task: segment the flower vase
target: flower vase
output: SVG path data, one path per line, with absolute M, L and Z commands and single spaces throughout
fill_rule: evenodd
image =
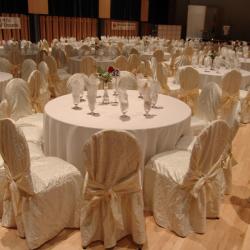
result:
M 108 81 L 105 81 L 103 82 L 104 90 L 102 103 L 105 104 L 109 104 L 110 103 L 109 99 L 108 90 Z

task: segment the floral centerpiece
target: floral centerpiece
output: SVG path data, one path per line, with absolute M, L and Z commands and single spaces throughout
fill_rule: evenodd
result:
M 213 68 L 214 60 L 216 56 L 217 56 L 215 51 L 213 49 L 209 54 L 210 57 L 212 61 L 211 66 L 211 71 Z
M 104 92 L 103 99 L 103 104 L 109 104 L 110 102 L 109 103 L 108 88 L 108 84 L 111 82 L 113 77 L 115 77 L 116 82 L 117 80 L 117 78 L 120 74 L 119 70 L 114 68 L 111 66 L 110 65 L 107 71 L 106 71 L 101 68 L 98 68 L 97 73 L 98 73 L 98 77 L 103 83 Z

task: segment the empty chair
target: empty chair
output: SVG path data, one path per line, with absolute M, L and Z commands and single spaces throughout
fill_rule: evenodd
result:
M 91 48 L 90 47 L 86 45 L 82 45 L 80 49 L 79 50 L 79 55 L 84 56 L 90 55 L 91 53 Z
M 114 66 L 116 68 L 123 71 L 127 71 L 129 70 L 129 66 L 128 61 L 126 57 L 122 55 L 119 56 L 115 59 Z
M 45 157 L 31 161 L 30 159 L 28 146 L 23 134 L 15 125 L 11 119 L 5 119 L 0 121 L 0 134 L 1 138 L 0 145 L 0 152 L 3 158 L 5 170 L 9 175 L 5 189 L 5 194 L 10 194 L 5 197 L 3 208 L 2 226 L 7 227 L 16 227 L 20 237 L 25 237 L 29 248 L 33 249 L 37 248 L 54 237 L 65 228 L 78 228 L 80 220 L 79 218 L 80 206 L 80 193 L 82 186 L 82 178 L 80 172 L 72 165 L 58 158 L 52 157 Z
M 43 112 L 45 104 L 49 101 L 50 97 L 50 94 L 48 90 L 48 84 L 42 76 L 41 72 L 38 70 L 34 70 L 30 75 L 27 82 L 28 84 L 31 102 L 33 109 L 35 113 Z
M 67 58 L 72 57 L 78 54 L 75 53 L 75 51 L 72 45 L 68 44 L 67 45 L 66 44 L 64 48 L 66 55 Z
M 187 104 L 191 109 L 194 114 L 197 107 L 197 101 L 199 96 L 199 92 L 200 76 L 198 71 L 191 67 L 186 67 L 179 72 L 179 79 L 181 90 L 180 88 L 180 93 L 178 96 L 178 98 Z
M 27 81 L 32 71 L 36 70 L 37 69 L 37 65 L 35 61 L 31 59 L 25 59 L 22 64 L 21 69 L 21 78 L 26 81 Z
M 249 90 L 247 95 L 241 102 L 241 114 L 240 112 L 241 118 L 241 122 L 244 123 L 250 123 L 250 90 Z
M 49 88 L 51 93 L 55 98 L 55 96 L 59 96 L 64 94 L 67 93 L 66 88 L 66 83 L 68 79 L 71 75 L 66 72 L 67 71 L 61 71 L 57 69 L 57 67 L 56 60 L 51 56 L 46 56 L 44 59 L 44 60 L 47 64 L 49 68 Z
M 158 49 L 159 50 L 155 50 L 153 54 L 154 55 L 152 56 L 156 58 L 158 62 L 160 62 L 164 61 L 164 52 L 163 51 Z
M 136 54 L 131 54 L 128 59 L 129 69 L 129 71 L 135 74 L 139 71 L 141 63 L 141 61 L 138 55 Z
M 217 177 L 222 173 L 222 159 L 223 153 L 227 144 L 230 131 L 227 125 L 224 121 L 214 121 L 208 127 L 204 129 L 196 139 L 192 151 L 178 150 L 167 151 L 152 157 L 145 167 L 144 182 L 144 197 L 146 209 L 152 211 L 157 224 L 163 227 L 173 231 L 177 234 L 183 237 L 187 236 L 190 232 L 205 233 L 206 221 L 206 217 L 219 218 L 220 197 L 220 184 Z
M 130 50 L 129 54 L 132 55 L 132 54 L 139 55 L 139 54 L 138 50 L 132 47 Z
M 13 67 L 13 66 L 8 59 L 0 57 L 0 72 L 12 73 Z
M 140 169 L 142 162 L 142 154 L 139 146 L 134 136 L 124 131 L 110 131 L 102 131 L 93 135 L 85 145 L 83 150 L 84 156 L 84 165 L 87 170 L 84 186 L 83 195 L 83 200 L 81 212 L 81 224 L 80 226 L 83 246 L 85 247 L 94 241 L 100 240 L 104 242 L 104 247 L 109 248 L 114 247 L 119 239 L 127 235 L 131 235 L 134 242 L 142 245 L 145 241 L 145 227 L 143 211 L 143 202 L 140 175 Z
M 87 75 L 88 76 L 89 76 L 94 73 L 96 73 L 97 69 L 96 62 L 94 58 L 90 56 L 88 56 L 84 57 L 81 61 L 80 66 L 80 73 L 83 73 Z

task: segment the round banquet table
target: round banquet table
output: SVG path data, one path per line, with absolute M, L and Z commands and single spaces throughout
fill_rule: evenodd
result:
M 250 71 L 250 58 L 240 58 L 241 69 L 243 69 L 249 71 Z
M 159 95 L 157 106 L 162 107 L 157 109 L 151 109 L 149 119 L 144 116 L 143 100 L 138 98 L 138 91 L 128 91 L 129 109 L 127 114 L 130 118 L 125 120 L 121 118 L 120 106 L 105 105 L 101 104 L 101 98 L 97 100 L 95 112 L 99 113 L 99 116 L 93 116 L 89 115 L 89 109 L 86 101 L 79 104 L 82 109 L 78 110 L 72 109 L 73 103 L 71 94 L 59 97 L 47 103 L 45 107 L 44 116 L 44 149 L 46 155 L 59 157 L 73 164 L 84 174 L 85 170 L 83 163 L 83 144 L 95 133 L 104 129 L 115 129 L 128 131 L 135 135 L 142 149 L 144 164 L 154 155 L 168 150 L 174 149 L 179 138 L 190 131 L 191 110 L 186 104 L 174 98 L 163 95 Z M 110 100 L 114 98 L 110 90 Z M 101 89 L 98 94 L 102 94 Z
M 0 101 L 4 99 L 5 88 L 7 84 L 13 77 L 13 75 L 9 73 L 4 72 L 0 72 Z
M 148 52 L 144 51 L 146 52 L 141 52 L 141 56 L 140 56 L 142 60 L 150 60 L 152 58 L 153 54 L 153 52 Z M 166 52 L 164 52 L 164 60 L 166 61 L 170 60 L 170 55 L 171 57 L 170 53 Z
M 195 67 L 196 71 L 197 69 L 200 75 L 200 82 L 201 86 L 199 87 L 203 88 L 206 84 L 210 82 L 214 82 L 218 84 L 219 86 L 221 83 L 221 81 L 224 75 L 228 72 L 232 70 L 233 69 L 229 69 L 221 68 L 219 71 L 215 70 L 207 70 L 203 67 Z M 240 71 L 242 75 L 241 89 L 246 89 L 246 87 L 250 85 L 250 72 L 245 70 L 243 70 L 241 69 Z M 179 67 L 179 71 L 180 70 L 184 68 L 188 66 L 181 66 L 183 67 Z M 177 77 L 178 79 L 178 76 Z
M 70 74 L 79 73 L 80 71 L 80 64 L 82 60 L 82 57 L 76 56 L 69 58 L 68 66 L 68 70 Z M 94 58 L 96 62 L 97 67 L 99 67 L 103 69 L 103 70 L 107 70 L 109 66 L 113 66 L 114 62 L 114 60 L 105 58 L 102 59 L 98 58 Z

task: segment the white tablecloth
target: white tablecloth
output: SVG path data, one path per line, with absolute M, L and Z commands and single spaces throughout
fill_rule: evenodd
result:
M 0 101 L 4 98 L 5 88 L 7 84 L 13 77 L 13 75 L 9 73 L 1 72 L 0 73 Z
M 144 163 L 154 155 L 174 148 L 181 135 L 189 132 L 191 112 L 190 108 L 184 103 L 174 98 L 168 96 L 160 95 L 157 105 L 164 108 L 151 110 L 152 118 L 145 118 L 143 104 L 143 100 L 139 99 L 137 91 L 128 91 L 129 99 L 129 109 L 128 114 L 131 120 L 122 120 L 120 117 L 121 114 L 119 106 L 105 105 L 97 104 L 101 102 L 101 99 L 97 98 L 96 111 L 100 114 L 99 118 L 88 115 L 89 111 L 87 102 L 79 103 L 83 110 L 72 110 L 73 103 L 71 95 L 66 95 L 55 99 L 51 101 L 45 106 L 44 119 L 44 150 L 47 155 L 59 157 L 73 164 L 83 173 L 85 172 L 82 156 L 82 149 L 85 142 L 95 133 L 104 129 L 120 129 L 132 132 L 137 138 L 142 150 L 144 157 Z M 111 99 L 114 97 L 110 95 Z
M 74 56 L 69 58 L 68 66 L 68 70 L 70 74 L 79 73 L 80 71 L 80 65 L 82 58 L 78 56 Z M 109 66 L 113 66 L 114 62 L 115 61 L 111 59 L 107 59 L 103 58 L 104 59 L 95 58 L 97 66 L 98 67 L 103 68 L 101 69 L 107 70 Z
M 141 56 L 140 56 L 142 60 L 150 60 L 152 58 L 153 54 L 153 52 L 141 52 Z M 170 55 L 171 57 L 170 53 L 166 52 L 164 52 L 164 60 L 166 61 L 170 60 Z
M 197 69 L 200 75 L 200 80 L 201 86 L 199 87 L 203 88 L 206 84 L 210 82 L 214 82 L 218 84 L 219 86 L 221 83 L 222 78 L 228 71 L 229 73 L 230 69 L 225 69 L 223 68 L 218 71 L 214 70 L 206 70 L 205 68 L 195 67 L 196 71 Z M 240 70 L 242 77 L 241 89 L 245 89 L 249 84 L 250 86 L 250 72 L 245 70 Z M 180 67 L 179 70 L 180 70 L 187 66 L 182 66 L 184 67 Z M 178 76 L 177 77 L 178 79 Z
M 250 71 L 250 58 L 245 58 L 247 59 L 244 58 L 240 58 L 241 68 L 241 69 L 245 70 Z

